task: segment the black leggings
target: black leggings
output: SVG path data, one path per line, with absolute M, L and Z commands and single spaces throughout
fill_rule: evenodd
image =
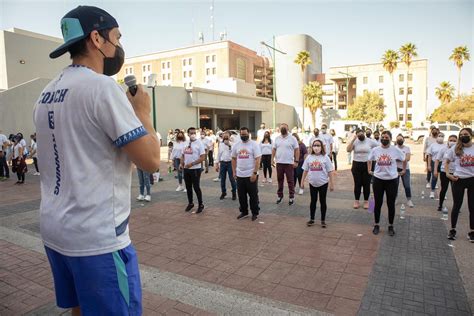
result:
M 321 221 L 325 221 L 325 218 L 327 209 L 326 198 L 328 187 L 328 183 L 325 184 L 319 187 L 315 187 L 310 184 L 310 193 L 311 197 L 310 208 L 310 220 L 314 220 L 315 216 L 316 206 L 318 199 L 318 191 L 319 193 L 320 205 L 321 217 Z
M 395 214 L 395 201 L 397 196 L 398 184 L 398 177 L 394 179 L 390 180 L 384 180 L 374 177 L 373 180 L 373 189 L 375 204 L 374 210 L 375 224 L 379 225 L 380 219 L 381 209 L 383 202 L 384 193 L 386 193 L 387 198 L 388 216 L 389 224 L 393 225 Z
M 202 169 L 184 169 L 184 179 L 187 192 L 188 203 L 193 205 L 193 190 L 192 192 L 193 188 L 195 192 L 196 193 L 199 205 L 203 204 L 202 198 L 202 194 L 200 186 L 200 180 Z
M 447 177 L 445 172 L 440 172 L 439 175 L 441 184 L 441 188 L 439 196 L 439 208 L 441 209 L 443 205 L 445 198 L 449 185 L 450 181 Z
M 33 157 L 33 162 L 37 173 L 38 171 L 39 173 L 38 165 L 38 161 L 36 157 Z
M 211 166 L 214 166 L 214 158 L 213 154 L 214 156 L 213 150 L 209 150 L 208 153 L 208 158 L 209 164 L 207 165 Z
M 271 154 L 269 155 L 262 155 L 261 161 L 263 166 L 264 179 L 265 178 L 267 178 L 267 170 L 268 172 L 268 178 L 270 178 L 272 177 L 272 173 L 271 158 L 272 155 Z
M 370 194 L 370 187 L 371 177 L 368 172 L 367 166 L 367 162 L 363 162 L 353 161 L 351 171 L 353 176 L 354 182 L 354 194 L 355 200 L 359 200 L 361 193 L 363 187 L 364 201 L 368 201 Z
M 337 172 L 337 153 L 333 152 L 332 151 L 331 160 L 334 164 L 334 167 Z
M 465 188 L 468 192 L 468 199 L 469 219 L 470 229 L 474 231 L 474 177 L 462 179 L 460 177 L 457 181 L 453 181 L 451 185 L 452 187 L 453 202 L 453 206 L 451 214 L 451 226 L 455 230 L 460 210 L 463 202 Z
M 303 177 L 304 169 L 303 171 L 302 166 L 298 166 L 294 171 L 294 181 L 295 187 L 298 179 L 298 183 L 299 187 L 301 187 L 302 175 Z

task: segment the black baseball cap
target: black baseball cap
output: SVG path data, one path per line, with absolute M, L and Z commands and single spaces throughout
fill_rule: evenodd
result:
M 49 57 L 54 59 L 62 55 L 67 52 L 70 46 L 87 37 L 94 30 L 99 30 L 110 29 L 118 26 L 117 20 L 104 10 L 93 6 L 79 6 L 67 13 L 61 20 L 61 27 L 64 43 L 52 52 L 50 53 Z

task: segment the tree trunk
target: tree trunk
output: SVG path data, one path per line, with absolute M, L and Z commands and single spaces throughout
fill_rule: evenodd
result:
M 398 110 L 398 104 L 396 102 L 396 94 L 395 89 L 394 78 L 393 71 L 391 74 L 392 80 L 393 96 L 394 100 L 395 114 L 396 116 L 395 121 L 399 121 Z
M 303 97 L 302 110 L 302 127 L 301 125 L 302 130 L 304 130 L 305 120 L 304 122 L 305 114 L 305 106 L 304 102 L 305 100 L 304 91 L 305 81 L 304 79 L 305 69 L 302 69 L 302 93 Z
M 461 67 L 458 67 L 458 101 L 460 98 L 460 90 L 461 74 Z
M 407 123 L 408 105 L 408 80 L 409 70 L 409 66 L 407 66 L 407 74 L 405 80 L 406 78 L 406 89 L 405 94 L 406 92 L 405 103 L 405 109 L 404 120 L 405 128 Z
M 316 116 L 317 108 L 316 110 L 312 110 L 311 113 L 312 119 L 313 131 L 315 127 L 316 129 Z

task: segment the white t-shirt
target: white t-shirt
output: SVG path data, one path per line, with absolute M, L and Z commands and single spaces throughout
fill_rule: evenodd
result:
M 255 168 L 255 160 L 259 157 L 261 157 L 261 153 L 260 148 L 256 142 L 252 140 L 245 142 L 240 142 L 232 146 L 232 158 L 236 158 L 236 175 L 243 178 L 252 176 Z
M 21 144 L 21 142 L 20 142 L 14 146 L 13 155 L 13 159 L 19 158 L 20 153 L 20 149 L 23 148 L 24 148 Z
M 199 159 L 201 155 L 205 154 L 205 145 L 198 139 L 196 139 L 196 140 L 192 142 L 190 141 L 186 142 L 184 147 L 182 151 L 183 151 L 184 159 L 184 164 L 190 164 L 194 162 Z M 201 164 L 196 164 L 198 165 L 191 166 L 189 169 L 201 169 Z
M 272 151 L 273 145 L 269 143 L 261 143 L 260 141 L 260 147 L 262 155 L 271 155 L 272 153 Z
M 186 146 L 186 142 L 185 141 L 181 141 L 179 142 L 177 141 L 173 143 L 173 149 L 170 156 L 170 159 L 177 159 L 175 158 L 181 159 L 183 152 L 184 147 Z
M 281 135 L 277 137 L 273 143 L 273 148 L 276 149 L 276 156 L 275 154 L 276 163 L 287 164 L 293 164 L 295 159 L 294 152 L 295 149 L 299 148 L 298 142 L 294 136 L 287 134 L 286 138 Z
M 431 144 L 436 143 L 436 139 L 437 138 L 430 136 L 423 138 L 425 139 L 424 142 L 424 146 L 423 153 L 426 154 L 428 149 L 431 145 Z
M 306 158 L 303 164 L 302 169 L 308 172 L 308 182 L 314 187 L 319 187 L 329 182 L 329 173 L 334 170 L 334 168 L 331 162 L 329 157 L 326 155 L 319 155 L 310 154 Z
M 37 143 L 33 140 L 32 139 L 31 146 L 31 151 L 35 153 L 31 156 L 34 158 L 37 158 Z
M 5 149 L 3 149 L 4 143 L 6 143 L 8 141 L 8 137 L 7 139 L 6 135 L 2 134 L 0 134 L 0 151 L 6 150 L 5 151 L 7 150 Z
M 53 249 L 66 256 L 90 256 L 113 252 L 130 245 L 128 223 L 130 212 L 130 200 L 132 165 L 127 155 L 121 148 L 148 133 L 135 114 L 133 109 L 124 92 L 113 79 L 82 66 L 68 66 L 45 87 L 35 106 L 34 115 L 37 137 L 38 160 L 41 173 L 41 192 L 40 223 L 41 235 L 46 246 Z
M 211 143 L 211 141 L 207 136 L 203 138 L 198 139 L 202 142 L 201 143 L 205 146 L 205 149 L 209 150 L 210 145 Z
M 213 135 L 214 136 L 206 136 L 207 142 L 207 144 L 206 144 L 209 151 L 213 151 L 214 150 L 214 146 L 216 139 L 217 138 Z
M 426 154 L 431 156 L 432 161 L 434 161 L 436 158 L 440 150 L 446 146 L 446 144 L 440 144 L 436 142 L 434 143 L 432 143 L 428 148 Z
M 331 154 L 331 144 L 335 143 L 333 138 L 332 135 L 326 132 L 327 133 L 322 133 L 319 135 L 320 137 L 323 141 L 325 145 L 325 149 L 327 154 L 330 156 Z
M 405 154 L 398 148 L 394 146 L 391 146 L 387 148 L 383 148 L 381 145 L 372 149 L 369 155 L 368 159 L 372 161 L 376 161 L 374 176 L 379 179 L 386 180 L 390 180 L 394 179 L 398 177 L 397 166 L 396 160 L 405 161 Z
M 263 140 L 264 135 L 267 130 L 268 129 L 259 129 L 257 132 L 257 141 L 259 141 Z
M 232 154 L 232 147 L 231 145 L 227 145 L 223 142 L 219 143 L 217 159 L 217 162 L 226 161 L 228 162 L 231 161 L 232 157 L 231 152 Z
M 451 163 L 454 162 L 454 176 L 464 179 L 474 177 L 474 144 L 469 147 L 463 147 L 463 153 L 460 157 L 455 154 L 455 146 L 449 149 L 446 154 L 446 159 L 450 161 Z
M 400 149 L 405 155 L 405 158 L 407 154 L 410 154 L 411 156 L 411 151 L 410 147 L 404 145 L 401 147 L 400 147 L 397 145 L 396 147 Z M 401 161 L 397 161 L 397 168 L 402 169 L 403 167 L 403 162 Z M 410 169 L 409 168 L 409 163 L 407 160 L 406 166 L 406 170 Z
M 369 154 L 373 148 L 377 147 L 378 145 L 376 142 L 371 139 L 365 138 L 364 141 L 361 141 L 357 138 L 354 142 L 353 146 L 353 150 L 354 154 L 353 157 L 353 161 L 362 162 L 367 162 L 368 160 Z
M 436 160 L 438 160 L 440 164 L 441 162 L 441 166 L 440 168 L 441 172 L 446 172 L 445 169 L 445 165 L 446 155 L 450 148 L 449 149 L 448 145 L 445 145 L 438 153 L 437 157 L 436 155 Z M 451 174 L 454 173 L 454 164 L 452 163 L 450 163 L 449 173 Z

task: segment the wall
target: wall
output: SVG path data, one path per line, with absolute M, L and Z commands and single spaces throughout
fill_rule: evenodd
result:
M 278 127 L 282 123 L 287 123 L 291 129 L 293 127 L 297 125 L 296 118 L 296 112 L 293 106 L 288 105 L 276 102 L 275 105 L 276 111 L 276 122 L 275 126 Z M 272 128 L 273 118 L 273 114 L 272 107 L 270 107 L 270 110 L 261 112 L 261 121 L 266 123 L 266 127 Z

